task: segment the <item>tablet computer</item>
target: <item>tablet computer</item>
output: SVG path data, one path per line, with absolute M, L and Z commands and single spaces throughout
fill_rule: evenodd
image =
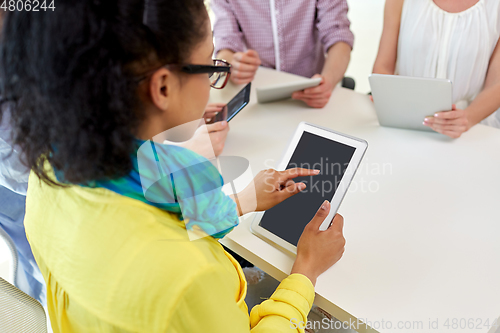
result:
M 433 117 L 436 112 L 452 110 L 452 83 L 450 80 L 429 78 L 409 77 L 396 75 L 390 75 L 372 74 L 369 78 L 375 109 L 380 125 L 390 127 L 427 131 L 433 131 L 430 127 L 423 125 L 424 117 Z
M 315 125 L 301 122 L 294 134 L 282 160 L 276 168 L 280 171 L 297 167 L 320 170 L 320 174 L 315 176 L 301 177 L 294 179 L 295 182 L 304 182 L 307 186 L 305 190 L 293 196 L 265 212 L 256 213 L 251 225 L 251 229 L 254 234 L 289 252 L 296 254 L 296 246 L 304 228 L 315 215 L 323 202 L 327 200 L 331 202 L 331 209 L 328 216 L 321 225 L 320 230 L 327 230 L 343 199 L 368 146 L 366 141 L 343 134 Z
M 256 90 L 258 103 L 266 103 L 286 99 L 290 98 L 294 92 L 317 86 L 321 83 L 322 78 L 316 78 L 312 79 L 305 79 L 297 81 L 261 87 L 258 87 Z
M 223 108 L 209 123 L 213 123 L 225 120 L 229 122 L 232 119 L 249 103 L 250 99 L 251 83 L 248 83 L 234 98 L 229 102 Z

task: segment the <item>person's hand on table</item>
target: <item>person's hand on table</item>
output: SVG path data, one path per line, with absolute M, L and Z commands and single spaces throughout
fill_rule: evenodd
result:
M 438 112 L 432 117 L 425 117 L 423 124 L 442 134 L 446 135 L 452 138 L 459 138 L 462 134 L 470 129 L 470 123 L 465 110 L 455 108 L 457 107 L 454 104 L 451 111 Z
M 316 108 L 323 108 L 328 102 L 330 98 L 334 88 L 333 84 L 323 76 L 319 74 L 315 74 L 312 78 L 322 78 L 322 80 L 318 86 L 310 88 L 295 92 L 292 94 L 292 98 L 297 100 L 301 100 L 311 107 Z
M 297 248 L 297 256 L 290 274 L 298 273 L 304 275 L 309 278 L 314 286 L 318 276 L 336 263 L 343 256 L 345 244 L 345 239 L 343 235 L 343 229 L 344 221 L 342 216 L 338 214 L 335 216 L 330 227 L 326 230 L 320 232 L 319 228 L 324 220 L 328 216 L 331 207 L 329 202 L 325 201 L 312 219 L 306 226 L 299 240 Z
M 277 171 L 273 169 L 269 169 L 259 172 L 252 182 L 242 191 L 235 196 L 231 196 L 237 204 L 238 208 L 238 212 L 240 216 L 253 211 L 264 211 L 269 209 L 280 203 L 290 197 L 298 193 L 306 188 L 306 184 L 301 182 L 296 183 L 292 180 L 297 177 L 312 176 L 318 175 L 320 171 L 300 168 L 295 168 L 282 171 Z M 255 205 L 256 198 L 256 207 Z
M 238 84 L 245 84 L 253 81 L 255 75 L 258 68 L 261 64 L 260 58 L 258 54 L 255 50 L 248 50 L 245 52 L 238 52 L 234 53 L 233 58 L 231 64 L 231 74 L 230 78 L 233 83 Z

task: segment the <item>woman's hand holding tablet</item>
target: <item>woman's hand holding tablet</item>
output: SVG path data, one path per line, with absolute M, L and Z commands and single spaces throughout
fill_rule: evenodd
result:
M 451 111 L 444 111 L 435 113 L 433 117 L 426 117 L 424 120 L 424 125 L 431 128 L 437 132 L 448 136 L 455 139 L 460 137 L 464 133 L 470 129 L 472 124 L 469 120 L 469 115 L 466 111 L 462 109 L 458 109 L 454 103 Z
M 321 231 L 320 227 L 328 217 L 332 206 L 328 201 L 324 201 L 310 222 L 305 226 L 297 246 L 297 257 L 291 272 L 301 274 L 309 278 L 313 285 L 315 285 L 317 277 L 334 264 L 343 256 L 345 241 L 343 235 L 343 217 L 337 214 L 333 220 L 326 221 L 331 225 L 327 230 Z M 257 207 L 254 211 L 264 211 L 271 208 L 304 190 L 307 186 L 302 182 L 296 182 L 292 179 L 299 177 L 314 176 L 319 175 L 319 170 L 315 170 L 299 168 L 295 168 L 282 171 L 271 169 L 261 171 L 245 189 L 236 195 L 231 196 L 237 204 L 239 216 L 250 212 L 244 208 L 253 206 L 247 202 L 255 201 L 255 194 L 257 197 Z
M 344 220 L 342 216 L 337 214 L 333 220 L 330 227 L 323 232 L 318 229 L 328 216 L 330 212 L 331 206 L 326 199 L 313 218 L 305 227 L 298 243 L 297 250 L 297 256 L 290 274 L 298 273 L 304 275 L 310 279 L 313 285 L 315 285 L 317 277 L 337 262 L 343 256 L 345 244 L 345 239 L 343 235 L 343 228 Z

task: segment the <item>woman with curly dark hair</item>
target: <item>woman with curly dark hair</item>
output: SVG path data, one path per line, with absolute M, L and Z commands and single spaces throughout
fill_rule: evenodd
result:
M 213 47 L 209 20 L 202 0 L 141 1 L 137 0 L 58 0 L 56 10 L 42 13 L 14 12 L 7 14 L 0 53 L 3 83 L 2 94 L 11 105 L 15 141 L 21 148 L 25 162 L 32 170 L 28 188 L 25 224 L 28 238 L 47 285 L 47 301 L 54 332 L 230 332 L 292 330 L 290 320 L 305 321 L 313 300 L 315 279 L 342 256 L 344 245 L 341 216 L 337 216 L 327 231 L 317 230 L 330 209 L 326 201 L 303 233 L 291 275 L 283 281 L 271 298 L 253 309 L 249 317 L 245 303 L 246 283 L 240 265 L 216 242 L 238 224 L 238 215 L 248 213 L 253 192 L 257 210 L 265 210 L 306 188 L 305 184 L 292 181 L 294 177 L 318 174 L 312 170 L 296 169 L 279 172 L 268 170 L 258 174 L 252 185 L 233 198 L 221 192 L 221 176 L 208 160 L 186 148 L 153 142 L 152 138 L 183 125 L 182 136 L 190 137 L 196 128 L 185 124 L 197 123 L 202 116 L 209 97 L 210 86 L 224 87 L 230 68 L 222 61 L 212 59 Z

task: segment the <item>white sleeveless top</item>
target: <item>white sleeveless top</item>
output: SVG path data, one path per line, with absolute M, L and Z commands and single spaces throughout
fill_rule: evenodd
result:
M 484 84 L 490 59 L 500 37 L 500 0 L 482 0 L 468 9 L 459 13 L 448 13 L 436 5 L 433 0 L 404 0 L 399 37 L 396 70 L 396 75 L 450 79 L 453 83 L 453 100 L 458 108 L 466 108 L 481 91 Z M 483 123 L 500 128 L 500 109 L 483 121 Z

